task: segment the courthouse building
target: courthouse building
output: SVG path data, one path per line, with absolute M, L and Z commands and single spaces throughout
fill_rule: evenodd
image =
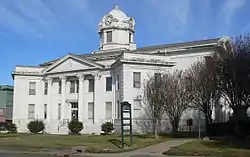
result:
M 19 132 L 27 132 L 27 123 L 32 120 L 37 119 L 45 120 L 46 128 L 45 132 L 56 134 L 68 134 L 67 123 L 74 118 L 83 122 L 84 126 L 82 133 L 94 133 L 99 134 L 101 131 L 101 124 L 107 121 L 116 122 L 121 117 L 120 108 L 120 102 L 127 101 L 132 104 L 132 115 L 133 119 L 139 119 L 144 115 L 142 107 L 143 103 L 142 98 L 142 94 L 143 84 L 148 77 L 158 73 L 169 71 L 176 69 L 186 69 L 194 62 L 210 54 L 218 45 L 220 38 L 170 44 L 156 45 L 137 48 L 136 41 L 134 41 L 135 29 L 135 20 L 127 15 L 116 6 L 108 14 L 103 17 L 98 26 L 98 31 L 100 38 L 100 46 L 97 50 L 90 53 L 80 54 L 69 53 L 62 57 L 36 66 L 28 66 L 22 65 L 16 67 L 12 74 L 14 81 L 14 94 L 13 121 L 17 126 Z M 184 114 L 185 118 L 192 118 L 193 114 Z M 134 128 L 138 128 L 134 122 Z

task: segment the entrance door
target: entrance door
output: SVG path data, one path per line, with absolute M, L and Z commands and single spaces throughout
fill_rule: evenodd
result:
M 72 119 L 77 120 L 78 120 L 78 103 L 76 102 L 72 102 L 71 105 L 71 120 L 74 120 Z

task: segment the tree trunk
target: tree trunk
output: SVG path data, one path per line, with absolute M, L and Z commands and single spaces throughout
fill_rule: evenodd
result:
M 205 114 L 205 121 L 206 129 L 206 133 L 209 137 L 210 133 L 209 126 L 212 122 L 212 119 L 210 115 Z
M 159 139 L 158 130 L 158 121 L 156 121 L 155 126 L 154 135 L 155 133 L 155 139 Z
M 172 123 L 171 121 L 172 127 L 172 133 L 174 137 L 176 136 L 178 129 L 178 122 L 173 121 Z
M 236 137 L 239 137 L 240 138 L 245 136 L 241 133 L 240 124 L 239 125 L 240 121 L 245 121 L 247 117 L 248 117 L 246 112 L 248 108 L 248 106 L 241 106 L 241 108 L 234 109 L 233 113 L 233 117 L 235 118 L 233 118 L 235 125 L 235 133 Z

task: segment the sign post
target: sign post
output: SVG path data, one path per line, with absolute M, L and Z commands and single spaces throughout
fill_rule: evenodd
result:
M 126 135 L 123 133 L 129 131 L 130 139 L 130 148 L 132 145 L 132 125 L 131 110 L 131 104 L 126 101 L 121 103 L 121 132 L 122 144 L 122 148 L 124 148 L 124 136 Z

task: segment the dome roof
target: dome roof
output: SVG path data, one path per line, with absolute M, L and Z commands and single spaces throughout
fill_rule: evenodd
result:
M 113 16 L 115 18 L 120 21 L 127 20 L 128 18 L 128 16 L 121 10 L 120 9 L 118 6 L 115 6 L 114 9 L 111 10 L 108 14 Z
M 132 17 L 128 17 L 118 6 L 115 6 L 108 14 L 103 17 L 98 26 L 98 31 L 100 32 L 104 29 L 112 28 L 125 29 L 129 29 L 133 31 L 134 31 L 135 22 L 133 18 Z

